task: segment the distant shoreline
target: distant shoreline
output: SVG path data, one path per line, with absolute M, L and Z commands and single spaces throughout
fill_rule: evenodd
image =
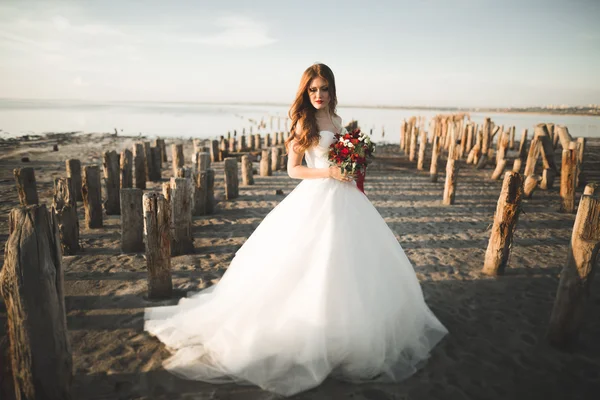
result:
M 553 109 L 542 107 L 517 107 L 513 108 L 507 107 L 460 107 L 438 106 L 413 106 L 391 105 L 380 105 L 338 104 L 340 108 L 363 109 L 401 110 L 442 111 L 450 113 L 488 113 L 533 114 L 554 115 L 600 117 L 600 108 L 585 107 L 581 106 L 577 107 L 570 107 L 562 109 Z M 217 102 L 195 101 L 149 101 L 113 100 L 109 101 L 95 100 L 67 99 L 50 99 L 0 98 L 0 110 L 7 110 L 15 107 L 3 107 L 3 103 L 16 103 L 20 102 L 34 104 L 52 104 L 52 103 L 65 105 L 69 103 L 83 105 L 130 104 L 175 104 L 184 105 L 245 106 L 266 106 L 289 107 L 290 104 L 278 102 Z

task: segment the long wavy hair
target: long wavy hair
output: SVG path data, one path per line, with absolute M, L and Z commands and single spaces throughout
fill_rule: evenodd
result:
M 330 99 L 329 106 L 329 112 L 332 116 L 336 115 L 337 98 L 334 74 L 328 66 L 317 62 L 305 70 L 301 78 L 297 93 L 294 101 L 289 111 L 288 115 L 291 120 L 290 134 L 285 143 L 286 148 L 289 152 L 289 145 L 295 138 L 296 142 L 294 149 L 300 152 L 304 151 L 314 144 L 318 143 L 319 139 L 319 132 L 316 120 L 316 110 L 310 101 L 308 90 L 309 86 L 313 79 L 320 77 L 327 81 Z M 296 133 L 298 127 L 300 132 Z

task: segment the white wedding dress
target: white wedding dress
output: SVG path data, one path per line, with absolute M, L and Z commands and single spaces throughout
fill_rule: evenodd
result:
M 279 204 L 265 218 L 236 254 L 225 274 L 217 284 L 180 301 L 178 305 L 145 309 L 145 329 L 166 344 L 173 354 L 164 364 L 164 368 L 184 378 L 216 383 L 233 382 L 257 385 L 266 390 L 287 396 L 318 386 L 328 375 L 353 382 L 375 381 L 382 382 L 399 381 L 413 374 L 428 357 L 430 351 L 448 332 L 427 306 L 412 265 L 390 229 L 366 196 L 358 190 L 354 182 L 342 182 L 332 179 L 308 179 L 303 181 Z M 333 132 L 321 131 L 320 143 L 304 153 L 309 168 L 328 167 L 328 148 L 333 139 Z

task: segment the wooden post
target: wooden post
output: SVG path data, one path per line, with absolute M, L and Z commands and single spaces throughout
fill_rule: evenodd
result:
M 271 170 L 273 171 L 277 171 L 281 169 L 280 160 L 281 153 L 281 148 L 276 146 L 271 148 Z
M 195 171 L 193 171 L 197 173 L 204 172 L 211 167 L 211 159 L 209 153 L 203 152 L 198 152 L 196 155 L 196 160 Z
M 177 169 L 184 166 L 185 164 L 184 160 L 183 145 L 181 144 L 172 144 L 171 149 L 172 147 L 172 163 L 173 175 L 176 176 L 177 174 Z
M 488 150 L 490 146 L 491 137 L 492 129 L 492 123 L 490 118 L 486 117 L 484 120 L 483 132 L 481 146 L 481 154 L 485 156 L 487 155 Z
M 473 146 L 473 141 L 474 125 L 468 123 L 467 128 L 467 135 L 465 149 L 464 154 L 468 154 L 470 153 Z
M 101 183 L 99 170 L 99 166 L 84 166 L 82 192 L 85 211 L 85 221 L 88 229 L 103 228 L 101 193 Z
M 161 169 L 162 167 L 162 163 L 167 163 L 167 156 L 165 143 L 164 139 L 157 138 L 154 143 L 154 147 L 158 147 L 160 149 L 160 153 Z
M 498 201 L 492 229 L 486 252 L 484 264 L 482 272 L 488 275 L 502 275 L 508 262 L 513 237 L 520 211 L 520 206 L 523 190 L 523 177 L 518 173 L 508 171 L 505 175 L 501 193 Z
M 73 365 L 66 320 L 63 274 L 59 237 L 55 219 L 44 204 L 14 208 L 9 215 L 8 238 L 6 243 L 4 264 L 0 272 L 0 289 L 6 306 L 7 324 L 7 334 L 10 344 L 10 359 L 12 370 L 15 398 L 26 400 L 43 399 L 52 400 L 71 399 L 71 384 L 73 377 Z
M 514 172 L 518 172 L 520 173 L 522 165 L 522 161 L 520 158 L 516 158 L 514 161 L 512 171 Z
M 171 297 L 172 293 L 171 264 L 171 242 L 169 233 L 171 221 L 171 214 L 170 205 L 163 195 L 155 192 L 152 192 L 143 194 L 144 232 L 146 262 L 148 271 L 148 299 L 162 299 Z
M 81 164 L 78 159 L 66 159 L 66 167 L 67 177 L 71 178 L 73 187 L 75 194 L 76 201 L 83 201 L 82 192 L 82 177 Z
M 417 168 L 419 170 L 424 170 L 424 165 L 427 142 L 427 132 L 423 130 L 421 132 L 420 139 L 418 155 Z
M 548 190 L 552 188 L 553 184 L 556 174 L 551 168 L 547 168 L 543 170 L 542 177 L 540 184 L 540 188 L 543 190 Z
M 214 191 L 215 171 L 209 168 L 206 172 L 207 179 L 206 210 L 206 214 L 213 214 L 215 210 L 216 202 L 214 195 Z
M 510 128 L 509 139 L 509 149 L 512 150 L 515 148 L 515 126 L 513 126 Z
M 254 184 L 253 173 L 253 168 L 252 163 L 249 156 L 247 155 L 243 155 L 245 156 L 242 156 L 241 166 L 242 172 L 242 184 L 245 186 L 253 185 Z
M 410 135 L 410 140 L 409 157 L 409 161 L 415 161 L 416 155 L 417 144 L 418 128 L 415 126 L 413 126 Z
M 596 195 L 582 195 L 575 220 L 566 263 L 562 270 L 556 297 L 549 324 L 548 339 L 555 346 L 564 347 L 573 341 L 577 336 L 584 322 L 593 276 L 598 264 L 598 255 L 600 247 L 600 198 Z
M 540 176 L 536 175 L 528 175 L 525 179 L 523 192 L 524 196 L 524 197 L 528 199 L 532 197 L 533 193 L 537 187 L 541 179 Z
M 271 176 L 272 174 L 270 155 L 271 154 L 269 150 L 262 150 L 261 154 L 260 167 L 260 176 Z
M 230 153 L 234 153 L 236 151 L 236 147 L 237 139 L 238 138 L 234 137 L 230 139 L 228 143 L 228 149 Z
M 247 149 L 246 142 L 246 138 L 245 136 L 241 136 L 238 141 L 237 144 L 237 150 L 238 152 L 242 152 L 246 150 Z
M 171 248 L 171 256 L 194 253 L 194 249 L 192 233 L 192 222 L 193 190 L 190 178 L 178 178 L 172 177 L 170 181 L 163 184 L 163 193 L 171 208 L 171 229 L 172 233 Z
M 135 187 L 143 190 L 146 189 L 146 180 L 145 155 L 143 145 L 140 143 L 135 143 L 133 149 L 134 164 L 135 182 Z
M 438 176 L 438 164 L 440 152 L 440 136 L 435 136 L 433 140 L 432 149 L 432 157 L 430 167 L 430 176 L 431 182 L 437 182 Z
M 27 167 L 23 168 L 13 169 L 19 200 L 21 205 L 34 205 L 39 203 L 35 176 L 34 169 L 31 167 Z
M 566 126 L 559 125 L 555 125 L 555 132 L 558 134 L 561 145 L 563 149 L 564 150 L 565 150 L 569 149 L 569 145 L 572 140 L 573 142 L 573 140 Z
M 493 180 L 498 180 L 504 171 L 505 168 L 508 161 L 504 158 L 500 159 L 498 159 L 495 170 L 493 172 L 491 176 L 492 181 Z
M 80 251 L 79 238 L 79 224 L 75 194 L 71 178 L 55 178 L 54 183 L 54 190 L 52 210 L 56 218 L 57 226 L 59 234 L 62 251 L 64 255 L 72 255 Z
M 543 163 L 545 169 L 550 168 L 555 172 L 558 172 L 554 159 L 554 148 L 547 129 L 546 124 L 538 124 L 535 128 L 534 134 L 534 138 L 539 140 L 539 142 L 541 145 L 541 152 Z
M 597 183 L 591 183 L 587 185 L 586 186 L 584 189 L 583 195 L 594 195 L 598 193 L 599 184 Z
M 114 150 L 112 151 L 108 151 L 103 154 L 103 172 L 106 191 L 106 198 L 104 202 L 104 208 L 107 215 L 120 215 L 120 155 Z
M 535 174 L 535 168 L 539 155 L 541 151 L 541 144 L 536 136 L 534 137 L 530 145 L 529 149 L 525 168 L 524 173 L 525 176 L 529 176 Z
M 150 158 L 149 167 L 150 165 L 149 172 L 150 170 L 149 180 L 155 182 L 161 181 L 162 177 L 162 172 L 161 149 L 158 147 L 150 147 Z
M 121 188 L 133 188 L 133 155 L 131 151 L 126 149 L 120 153 L 120 184 Z
M 211 141 L 210 154 L 211 162 L 216 162 L 221 161 L 220 158 L 219 143 L 216 139 Z
M 407 133 L 406 128 L 407 130 L 407 124 L 406 120 L 403 120 L 400 126 L 400 150 L 403 151 L 404 151 L 405 147 L 405 142 Z
M 567 213 L 575 213 L 575 190 L 576 182 L 577 160 L 577 151 L 571 149 L 569 150 L 563 150 L 562 155 L 561 181 L 560 192 L 561 202 L 560 211 Z
M 224 171 L 225 191 L 225 199 L 229 200 L 239 197 L 238 169 L 237 162 L 237 158 L 229 157 L 225 159 Z
M 121 217 L 121 248 L 122 252 L 127 253 L 140 252 L 144 251 L 143 224 L 144 226 L 143 207 L 143 190 L 136 188 L 127 188 L 121 190 L 120 195 Z
M 188 178 L 192 179 L 193 176 L 192 169 L 188 167 L 180 167 L 179 169 L 178 167 L 175 177 L 180 178 Z
M 207 202 L 208 198 L 207 181 L 207 171 L 202 171 L 193 174 L 194 180 L 194 205 L 192 213 L 195 216 L 207 215 Z
M 453 158 L 449 157 L 447 161 L 446 172 L 446 177 L 444 190 L 443 197 L 443 205 L 453 205 L 455 200 L 455 196 L 456 184 L 458 172 L 458 166 Z
M 522 161 L 526 159 L 527 147 L 528 130 L 524 129 L 522 133 L 521 140 L 519 144 L 519 149 L 518 158 Z
M 151 143 L 148 141 L 143 141 L 142 143 L 144 150 L 145 167 L 146 173 L 146 177 L 148 181 L 153 181 L 153 179 L 152 179 L 155 174 L 153 170 L 153 166 L 151 157 Z

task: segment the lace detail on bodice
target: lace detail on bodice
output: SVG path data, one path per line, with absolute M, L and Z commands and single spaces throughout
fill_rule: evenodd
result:
M 334 133 L 330 131 L 320 131 L 320 137 L 318 145 L 313 146 L 306 150 L 305 155 L 306 163 L 309 168 L 325 168 L 330 166 L 328 159 L 329 147 L 334 140 Z

